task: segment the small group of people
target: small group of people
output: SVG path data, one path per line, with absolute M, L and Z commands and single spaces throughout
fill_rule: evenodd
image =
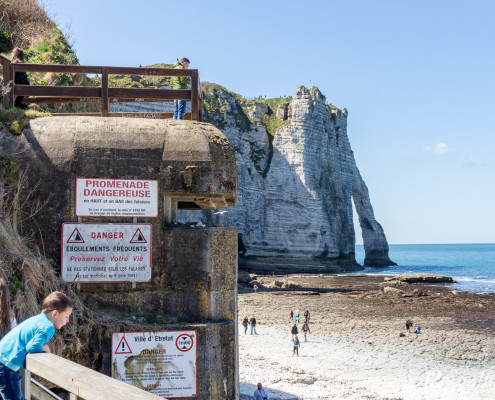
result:
M 290 310 L 290 320 L 295 320 L 296 324 L 298 322 L 300 322 L 300 314 L 299 310 L 296 310 L 295 312 L 292 310 Z M 310 319 L 310 314 L 309 310 L 304 311 L 305 323 L 309 323 Z
M 299 356 L 300 341 L 298 336 L 299 332 L 297 324 L 300 320 L 300 315 L 299 310 L 294 311 L 290 309 L 290 320 L 294 320 L 294 324 L 291 329 L 292 338 L 291 340 L 293 344 L 293 355 Z M 309 310 L 306 310 L 304 313 L 305 321 L 301 329 L 304 335 L 304 341 L 307 342 L 307 334 L 311 332 L 309 325 L 310 317 L 311 316 Z
M 409 319 L 407 319 L 405 323 L 406 329 L 408 331 L 410 331 L 410 329 L 413 325 L 413 322 Z M 421 327 L 419 323 L 416 326 L 415 330 L 414 328 L 414 333 L 419 334 L 421 333 Z
M 248 320 L 248 316 L 245 316 L 245 317 L 242 322 L 242 324 L 244 328 L 244 334 L 247 334 L 248 325 L 252 326 L 251 327 L 251 334 L 253 334 L 257 335 L 256 328 L 256 319 L 254 315 L 253 315 L 251 319 Z
M 0 277 L 0 332 L 2 336 L 0 342 L 0 399 L 5 400 L 18 400 L 23 399 L 21 388 L 21 376 L 18 370 L 24 367 L 26 357 L 28 353 L 51 352 L 48 343 L 53 336 L 56 329 L 60 329 L 67 324 L 74 306 L 72 300 L 62 292 L 57 291 L 50 294 L 43 300 L 41 313 L 31 317 L 18 324 L 10 306 L 9 289 L 5 280 Z

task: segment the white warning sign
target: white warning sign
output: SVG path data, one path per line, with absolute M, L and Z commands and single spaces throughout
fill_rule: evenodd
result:
M 76 178 L 76 216 L 133 217 L 158 217 L 158 181 L 154 180 L 107 179 L 98 179 Z
M 116 333 L 112 333 L 112 377 L 162 397 L 182 398 L 187 397 L 196 397 L 197 388 L 197 331 L 173 331 Z
M 62 277 L 67 282 L 148 282 L 151 278 L 151 224 L 97 224 L 65 223 L 62 227 Z

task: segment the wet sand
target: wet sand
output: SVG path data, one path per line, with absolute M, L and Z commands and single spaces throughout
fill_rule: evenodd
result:
M 495 388 L 495 296 L 450 291 L 447 286 L 418 283 L 395 286 L 384 283 L 384 277 L 359 275 L 337 276 L 291 276 L 282 277 L 257 277 L 261 291 L 255 294 L 249 286 L 242 286 L 239 291 L 239 322 L 246 315 L 256 315 L 258 335 L 244 335 L 241 325 L 239 330 L 241 395 L 246 399 L 251 397 L 256 383 L 261 380 L 275 399 L 492 399 Z M 303 337 L 299 357 L 293 356 L 290 330 L 293 323 L 288 319 L 291 310 L 299 309 L 302 315 L 307 308 L 311 313 L 310 327 L 312 332 L 305 343 Z M 272 286 L 275 280 L 293 283 L 302 287 L 285 289 L 269 289 L 262 286 Z M 422 332 L 419 336 L 405 329 L 405 319 L 421 324 Z M 384 286 L 394 287 L 389 293 L 384 293 Z

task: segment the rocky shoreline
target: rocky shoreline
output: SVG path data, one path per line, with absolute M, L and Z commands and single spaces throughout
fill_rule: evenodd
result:
M 421 399 L 492 398 L 494 385 L 495 355 L 495 294 L 481 295 L 450 290 L 449 284 L 420 282 L 408 283 L 400 279 L 390 280 L 382 276 L 348 275 L 309 275 L 259 276 L 239 285 L 239 319 L 255 314 L 259 322 L 258 336 L 240 335 L 240 357 L 241 385 L 243 396 L 249 396 L 249 385 L 259 379 L 281 399 Z M 290 326 L 289 313 L 291 309 L 310 310 L 312 316 L 310 342 L 302 344 L 301 352 L 309 357 L 304 360 L 305 369 L 300 368 L 301 361 L 291 362 Z M 421 326 L 422 333 L 417 335 L 405 329 L 406 318 Z M 310 383 L 294 383 L 294 376 L 302 376 Z M 259 285 L 259 293 L 253 293 L 254 281 Z M 253 346 L 264 354 L 253 351 Z M 266 361 L 259 363 L 259 357 Z

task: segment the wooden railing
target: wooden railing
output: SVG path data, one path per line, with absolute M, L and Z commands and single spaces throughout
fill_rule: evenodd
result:
M 198 69 L 180 69 L 116 67 L 69 65 L 53 64 L 11 63 L 9 59 L 0 56 L 3 72 L 3 108 L 13 107 L 14 101 L 14 96 L 31 96 L 24 98 L 23 103 L 44 103 L 48 104 L 63 103 L 101 103 L 101 113 L 67 113 L 55 115 L 99 115 L 106 117 L 170 118 L 174 116 L 172 112 L 110 112 L 110 103 L 172 102 L 174 100 L 188 100 L 191 105 L 191 112 L 185 114 L 184 119 L 202 121 L 202 101 Z M 28 72 L 84 74 L 101 74 L 101 87 L 68 86 L 15 85 L 13 81 L 15 72 Z M 108 77 L 113 74 L 118 75 L 146 75 L 172 77 L 189 77 L 191 81 L 191 89 L 178 90 L 166 89 L 116 88 L 109 87 Z
M 117 380 L 50 353 L 36 353 L 32 354 L 28 354 L 26 360 L 26 369 L 22 371 L 23 379 L 23 389 L 25 400 L 35 399 L 40 400 L 49 399 L 49 395 L 45 395 L 32 384 L 30 374 L 32 373 L 70 392 L 70 400 L 163 400 L 163 398 Z

